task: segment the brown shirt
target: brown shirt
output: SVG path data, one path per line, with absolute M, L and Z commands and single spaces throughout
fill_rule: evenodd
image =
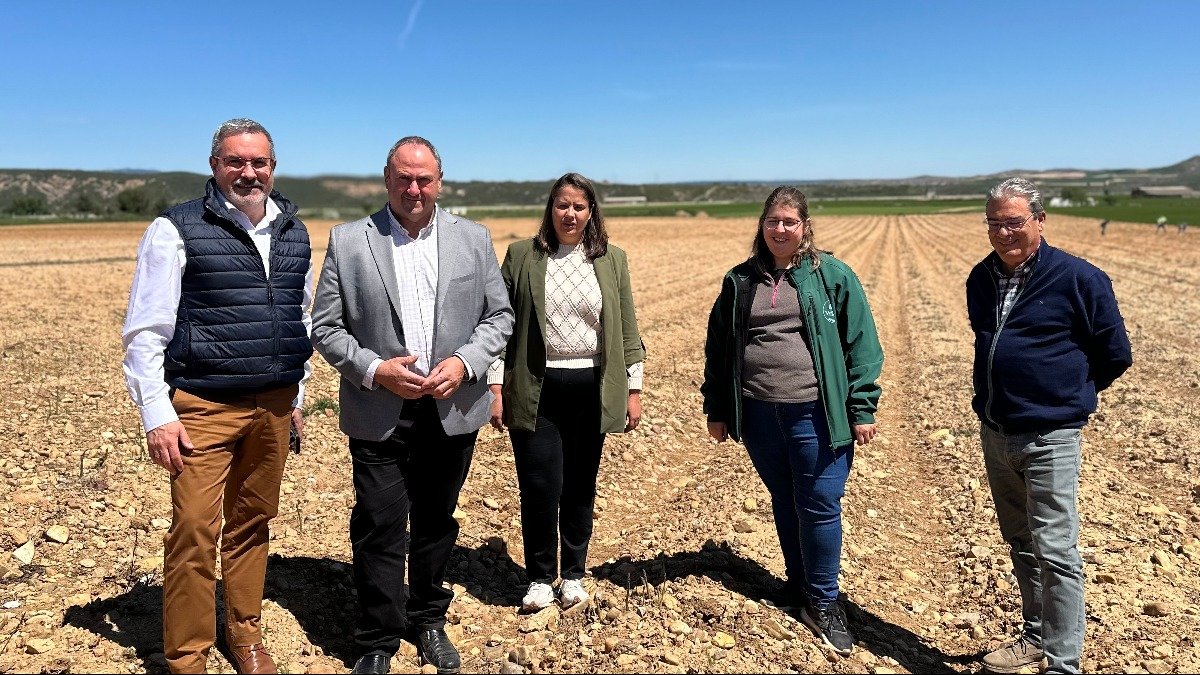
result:
M 757 285 L 749 318 L 742 377 L 743 395 L 757 400 L 782 403 L 803 403 L 816 401 L 819 397 L 811 351 L 808 345 L 797 290 L 783 274 L 783 270 L 775 270 L 777 282 L 763 278 Z

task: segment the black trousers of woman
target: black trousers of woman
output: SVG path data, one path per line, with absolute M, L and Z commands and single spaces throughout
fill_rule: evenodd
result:
M 593 511 L 597 478 L 605 435 L 600 431 L 599 368 L 583 369 L 547 369 L 543 382 L 534 432 L 511 429 L 521 501 L 522 526 L 526 571 L 531 582 L 552 583 L 556 577 L 556 557 L 561 543 L 561 579 L 581 579 L 586 571 L 585 562 L 593 527 Z

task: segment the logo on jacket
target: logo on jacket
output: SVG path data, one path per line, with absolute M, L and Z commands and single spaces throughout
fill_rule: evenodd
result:
M 823 311 L 823 315 L 826 321 L 832 324 L 836 324 L 835 312 L 831 302 L 828 299 L 824 306 Z

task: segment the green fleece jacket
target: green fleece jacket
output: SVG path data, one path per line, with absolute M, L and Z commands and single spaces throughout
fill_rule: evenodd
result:
M 820 266 L 814 271 L 807 259 L 788 271 L 787 278 L 798 294 L 821 397 L 826 413 L 832 447 L 839 448 L 853 443 L 852 424 L 873 424 L 881 391 L 877 381 L 882 369 L 883 353 L 869 306 L 859 279 L 847 265 L 828 254 L 822 253 Z M 742 438 L 742 369 L 749 313 L 752 305 L 756 273 L 752 261 L 747 261 L 731 269 L 724 278 L 721 292 L 710 313 L 705 350 L 705 377 L 701 388 L 704 410 L 710 422 L 724 422 L 734 441 Z
M 515 315 L 514 332 L 508 343 L 504 357 L 503 399 L 505 424 L 512 428 L 533 432 L 546 365 L 546 326 L 545 287 L 547 256 L 535 249 L 532 238 L 510 244 L 501 268 Z M 592 261 L 602 297 L 601 322 L 601 427 L 598 431 L 605 433 L 622 432 L 625 428 L 629 393 L 627 367 L 645 359 L 645 351 L 638 331 L 625 252 L 609 243 L 606 253 Z

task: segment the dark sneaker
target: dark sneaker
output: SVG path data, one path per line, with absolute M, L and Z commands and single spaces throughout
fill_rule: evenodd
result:
M 824 644 L 842 656 L 849 656 L 856 640 L 848 628 L 846 616 L 839 602 L 835 601 L 823 608 L 805 607 L 801 614 L 801 620 L 816 636 L 821 638 Z
M 428 663 L 434 665 L 438 673 L 459 673 L 461 665 L 459 653 L 448 637 L 443 628 L 422 631 L 419 635 L 418 646 L 421 665 Z
M 983 664 L 988 671 L 1003 674 L 1016 673 L 1029 666 L 1039 664 L 1043 658 L 1043 650 L 1022 636 L 1021 638 L 1010 644 L 1000 648 L 985 655 L 982 660 Z
M 763 597 L 763 601 L 772 605 L 781 611 L 795 614 L 797 617 L 801 611 L 809 605 L 807 594 L 802 591 L 794 589 L 786 585 L 776 590 L 768 593 Z

